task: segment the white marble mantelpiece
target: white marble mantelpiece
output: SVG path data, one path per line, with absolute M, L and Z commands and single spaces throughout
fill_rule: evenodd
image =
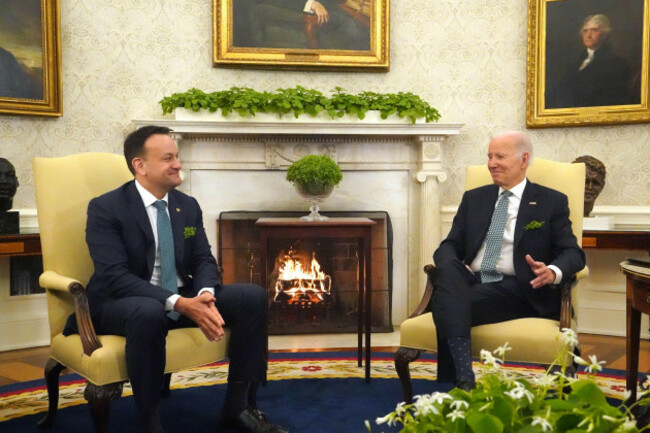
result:
M 306 205 L 284 178 L 287 166 L 306 154 L 327 154 L 333 157 L 344 171 L 343 181 L 321 208 L 323 214 L 333 210 L 387 211 L 392 219 L 394 236 L 393 249 L 393 324 L 401 323 L 420 299 L 425 283 L 421 270 L 423 265 L 431 262 L 431 255 L 441 236 L 439 184 L 447 179 L 443 157 L 443 145 L 446 138 L 460 133 L 461 124 L 415 124 L 385 121 L 374 123 L 337 121 L 327 122 L 257 121 L 133 120 L 138 127 L 151 124 L 169 127 L 173 130 L 179 146 L 185 179 L 181 189 L 196 198 L 203 208 L 206 230 L 212 246 L 216 245 L 216 221 L 220 212 L 235 210 L 307 210 Z

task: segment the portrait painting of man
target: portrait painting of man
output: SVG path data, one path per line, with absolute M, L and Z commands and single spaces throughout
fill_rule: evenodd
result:
M 27 0 L 15 1 L 1 0 L 0 5 L 0 99 L 9 98 L 36 100 L 44 100 L 43 77 L 43 55 L 41 17 L 41 0 Z
M 574 0 L 548 2 L 546 28 L 545 109 L 552 109 L 639 104 L 641 99 L 641 74 L 643 47 L 643 22 L 644 0 Z
M 371 31 L 370 26 L 370 14 L 374 0 L 233 0 L 233 47 L 245 48 L 343 50 L 366 51 L 370 50 Z

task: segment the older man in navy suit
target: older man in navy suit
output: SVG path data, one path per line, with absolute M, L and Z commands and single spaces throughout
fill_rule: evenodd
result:
M 515 132 L 504 132 L 493 137 L 488 148 L 488 167 L 494 184 L 467 191 L 463 197 L 449 234 L 434 253 L 436 268 L 432 306 L 438 341 L 438 381 L 453 382 L 458 388 L 471 389 L 476 385 L 471 363 L 470 328 L 475 326 L 526 317 L 559 318 L 560 309 L 559 296 L 556 285 L 571 277 L 585 266 L 585 257 L 572 231 L 567 197 L 560 192 L 532 183 L 526 179 L 526 170 L 532 159 L 533 147 L 525 135 Z
M 135 179 L 114 190 L 94 199 L 89 203 L 86 238 L 94 265 L 94 272 L 88 284 L 88 295 L 93 323 L 100 333 L 126 336 L 126 357 L 128 373 L 137 407 L 146 432 L 162 432 L 158 411 L 163 384 L 165 361 L 165 338 L 169 329 L 198 326 L 209 340 L 220 340 L 224 334 L 224 326 L 231 328 L 229 352 L 230 362 L 227 392 L 222 414 L 224 424 L 239 431 L 259 433 L 284 432 L 282 428 L 269 424 L 263 414 L 250 406 L 249 390 L 266 377 L 266 293 L 261 287 L 251 284 L 222 285 L 220 270 L 210 248 L 204 229 L 201 210 L 195 199 L 175 190 L 181 183 L 178 149 L 167 127 L 147 126 L 133 132 L 125 139 L 124 152 L 127 163 Z

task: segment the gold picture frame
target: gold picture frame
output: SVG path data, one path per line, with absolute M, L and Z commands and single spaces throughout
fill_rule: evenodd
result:
M 285 69 L 387 71 L 389 67 L 389 0 L 320 0 L 316 1 L 276 0 L 213 0 L 213 65 L 223 67 L 240 67 L 275 69 Z
M 528 34 L 526 112 L 526 123 L 529 128 L 624 124 L 650 122 L 649 54 L 650 34 L 650 0 L 528 0 Z M 589 46 L 595 49 L 590 56 L 587 50 Z
M 60 19 L 60 0 L 23 0 L 19 2 L 0 2 L 0 56 L 0 69 L 7 71 L 3 83 L 0 83 L 0 113 L 7 114 L 50 116 L 62 116 Z

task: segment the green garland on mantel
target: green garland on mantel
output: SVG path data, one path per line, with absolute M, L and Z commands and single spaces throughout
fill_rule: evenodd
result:
M 206 93 L 194 87 L 185 92 L 172 94 L 159 101 L 164 114 L 171 113 L 177 108 L 183 108 L 197 112 L 204 109 L 214 113 L 220 109 L 224 118 L 234 111 L 243 117 L 254 116 L 258 113 L 277 113 L 279 117 L 292 113 L 296 119 L 303 113 L 314 117 L 324 111 L 333 119 L 342 117 L 346 114 L 355 115 L 364 120 L 367 111 L 375 110 L 380 111 L 383 120 L 396 113 L 400 118 L 409 118 L 413 124 L 418 119 L 424 118 L 427 123 L 440 120 L 440 113 L 417 95 L 409 92 L 389 93 L 362 92 L 357 94 L 352 94 L 339 87 L 335 87 L 330 97 L 316 90 L 297 86 L 289 89 L 278 89 L 273 92 L 261 92 L 245 87 L 232 87 L 227 90 Z

